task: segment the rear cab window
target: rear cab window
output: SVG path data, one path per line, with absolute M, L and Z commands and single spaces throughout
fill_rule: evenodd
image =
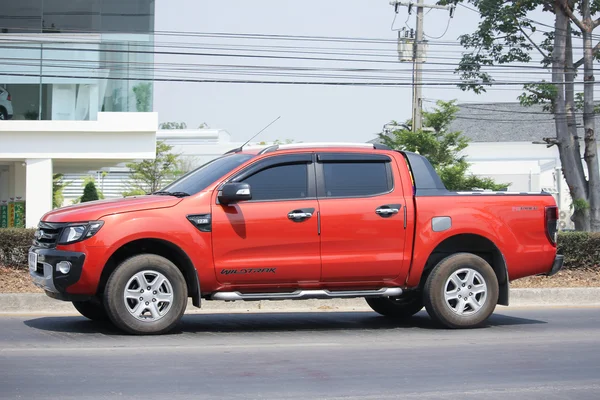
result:
M 391 166 L 391 158 L 384 155 L 362 154 L 358 153 L 348 154 L 330 153 L 332 154 L 319 154 L 318 159 L 318 168 L 321 172 L 322 181 L 320 183 L 319 197 L 331 198 L 358 197 L 369 197 L 386 194 L 392 191 L 394 187 Z

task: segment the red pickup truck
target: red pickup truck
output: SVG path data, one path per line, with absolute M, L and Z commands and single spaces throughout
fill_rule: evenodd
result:
M 509 282 L 522 277 L 541 274 L 552 275 L 562 268 L 563 257 L 556 254 L 557 210 L 553 196 L 543 193 L 479 192 L 448 192 L 426 157 L 373 144 L 292 144 L 249 150 L 236 149 L 190 172 L 158 192 L 146 196 L 92 202 L 58 209 L 43 216 L 29 254 L 30 277 L 52 298 L 71 301 L 81 314 L 93 320 L 107 319 L 126 332 L 137 334 L 156 334 L 168 332 L 179 322 L 190 297 L 194 306 L 201 307 L 201 300 L 244 300 L 363 298 L 374 311 L 387 317 L 408 318 L 425 307 L 431 318 L 446 328 L 467 328 L 483 324 L 498 304 L 509 305 Z

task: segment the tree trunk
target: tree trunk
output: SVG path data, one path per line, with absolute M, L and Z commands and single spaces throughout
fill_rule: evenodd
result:
M 600 231 L 600 172 L 597 154 L 597 147 L 595 135 L 594 100 L 594 84 L 593 61 L 594 61 L 592 39 L 592 23 L 589 4 L 589 0 L 584 0 L 582 6 L 583 22 L 588 29 L 583 31 L 584 57 L 584 111 L 583 115 L 584 125 L 584 140 L 585 144 L 584 159 L 588 168 L 588 200 L 591 225 L 591 230 L 595 232 Z
M 569 134 L 569 144 L 564 147 L 564 151 L 571 153 L 571 157 L 575 160 L 579 160 L 579 162 L 575 162 L 576 172 L 578 176 L 585 177 L 583 164 L 580 160 L 581 151 L 577 129 L 577 124 L 575 100 L 575 91 L 574 84 L 576 72 L 573 63 L 573 54 L 571 24 L 568 24 L 565 52 L 565 99 L 567 119 L 567 123 Z M 574 214 L 572 219 L 575 224 L 575 229 L 579 231 L 589 231 L 590 227 L 585 221 L 589 221 L 589 214 L 587 210 L 583 209 L 574 209 Z M 587 198 L 587 183 L 583 177 L 585 198 Z M 571 193 L 572 198 L 574 193 Z
M 576 70 L 574 67 L 573 57 L 572 34 L 571 24 L 568 25 L 567 33 L 565 55 L 566 55 L 565 62 L 565 92 L 567 119 L 568 129 L 572 140 L 571 142 L 573 146 L 573 157 L 577 158 L 580 157 L 581 153 L 577 124 L 575 98 L 575 87 L 574 83 L 576 75 Z M 582 162 L 578 162 L 577 167 L 579 176 L 585 177 L 585 175 Z M 587 196 L 587 186 L 585 186 L 585 192 Z
M 568 185 L 571 197 L 575 203 L 582 200 L 587 201 L 586 187 L 587 183 L 582 172 L 580 153 L 576 152 L 577 148 L 575 137 L 569 131 L 567 121 L 565 69 L 567 37 L 567 32 L 569 25 L 569 19 L 560 5 L 559 0 L 555 0 L 555 33 L 552 60 L 552 81 L 556 86 L 557 91 L 554 106 L 556 135 L 563 174 Z M 589 217 L 586 216 L 588 210 L 579 210 L 573 214 L 572 219 L 575 223 L 576 229 L 588 231 L 590 227 Z

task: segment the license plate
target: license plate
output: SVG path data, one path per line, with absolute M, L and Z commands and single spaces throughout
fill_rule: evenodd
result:
M 34 252 L 29 252 L 28 256 L 28 260 L 29 268 L 31 271 L 36 271 L 37 267 L 38 259 L 38 254 Z

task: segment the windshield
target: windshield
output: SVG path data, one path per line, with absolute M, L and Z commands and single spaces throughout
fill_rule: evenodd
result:
M 164 188 L 160 192 L 180 192 L 192 195 L 201 191 L 234 169 L 255 156 L 252 155 L 239 153 L 224 156 L 211 161 L 188 173 Z

